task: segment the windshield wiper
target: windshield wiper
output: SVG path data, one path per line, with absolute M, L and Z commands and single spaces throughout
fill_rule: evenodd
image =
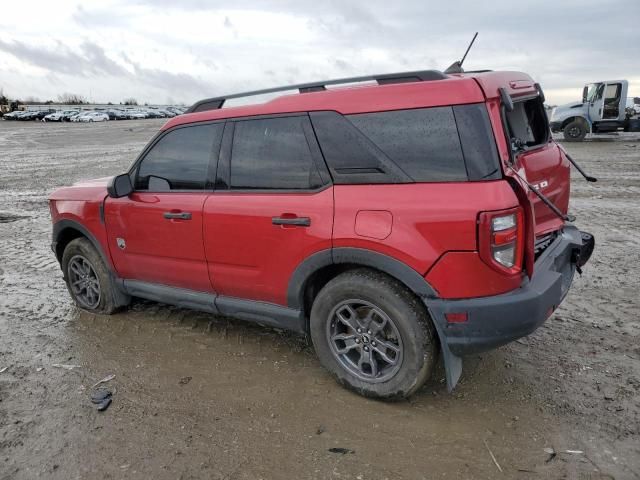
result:
M 531 191 L 554 213 L 560 218 L 565 221 L 571 222 L 575 221 L 576 217 L 572 215 L 566 215 L 561 211 L 543 194 L 531 184 L 516 171 L 510 163 L 508 167 L 514 174 L 524 182 L 529 189 Z
M 565 155 L 569 161 L 578 171 L 588 182 L 597 182 L 597 178 L 589 175 L 578 165 L 566 151 L 562 146 L 558 145 L 560 149 Z

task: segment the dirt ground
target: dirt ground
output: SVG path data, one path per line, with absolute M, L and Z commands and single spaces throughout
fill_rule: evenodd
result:
M 560 309 L 534 334 L 498 350 L 465 359 L 463 379 L 453 394 L 447 394 L 441 370 L 410 402 L 388 403 L 368 400 L 341 389 L 321 367 L 306 339 L 236 321 L 139 300 L 128 311 L 109 317 L 87 314 L 73 307 L 50 247 L 50 222 L 46 197 L 54 188 L 82 179 L 122 173 L 163 122 L 144 120 L 91 125 L 0 122 L 0 479 L 152 478 L 157 479 L 431 479 L 435 478 L 488 479 L 640 479 L 640 322 L 638 318 L 640 251 L 640 140 L 629 138 L 564 145 L 599 182 L 589 185 L 574 173 L 572 207 L 577 226 L 596 234 L 596 252 Z M 107 384 L 116 391 L 112 406 L 98 413 L 88 397 L 92 384 L 112 373 L 116 377 Z M 55 364 L 76 365 L 71 371 Z M 347 453 L 333 453 L 332 448 L 347 449 Z

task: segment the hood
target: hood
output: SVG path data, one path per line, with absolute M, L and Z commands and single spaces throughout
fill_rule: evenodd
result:
M 578 108 L 583 106 L 585 104 L 582 102 L 572 102 L 566 104 L 560 105 L 555 108 L 560 109 L 565 109 Z
M 81 180 L 68 187 L 63 187 L 52 192 L 49 197 L 50 200 L 67 200 L 90 201 L 96 200 L 99 201 L 103 199 L 107 196 L 107 186 L 112 177 L 102 177 L 102 178 L 87 180 Z
M 572 102 L 566 104 L 560 105 L 554 108 L 551 113 L 550 121 L 557 121 L 562 120 L 569 117 L 569 116 L 580 115 L 580 113 L 584 112 L 584 102 Z

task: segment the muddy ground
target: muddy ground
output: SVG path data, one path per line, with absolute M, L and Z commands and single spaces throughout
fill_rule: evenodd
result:
M 81 179 L 115 174 L 123 171 L 163 122 L 149 120 L 90 125 L 0 122 L 0 479 L 150 478 L 159 479 L 294 479 L 546 478 L 631 479 L 640 478 L 640 323 L 638 318 L 640 263 L 640 142 L 633 138 L 565 145 L 600 182 L 590 185 L 574 174 L 572 205 L 577 225 L 596 234 L 597 249 L 583 276 L 577 279 L 565 303 L 537 333 L 498 350 L 466 359 L 461 383 L 453 394 L 447 394 L 441 370 L 411 401 L 392 404 L 365 399 L 341 389 L 319 365 L 310 346 L 302 338 L 240 322 L 143 301 L 136 302 L 128 311 L 107 318 L 85 313 L 73 307 L 50 247 L 50 223 L 46 197 L 55 188 Z M 89 401 L 88 392 L 96 381 L 114 373 L 108 385 L 116 391 L 112 406 L 100 414 Z M 349 453 L 332 453 L 331 448 L 345 448 Z M 54 364 L 78 365 L 69 371 Z

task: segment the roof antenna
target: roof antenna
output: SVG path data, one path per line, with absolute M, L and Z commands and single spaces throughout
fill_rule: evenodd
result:
M 462 66 L 463 63 L 475 40 L 478 35 L 478 32 L 476 32 L 473 37 L 465 53 L 460 61 L 456 61 L 447 68 L 444 73 L 449 74 L 464 73 Z

